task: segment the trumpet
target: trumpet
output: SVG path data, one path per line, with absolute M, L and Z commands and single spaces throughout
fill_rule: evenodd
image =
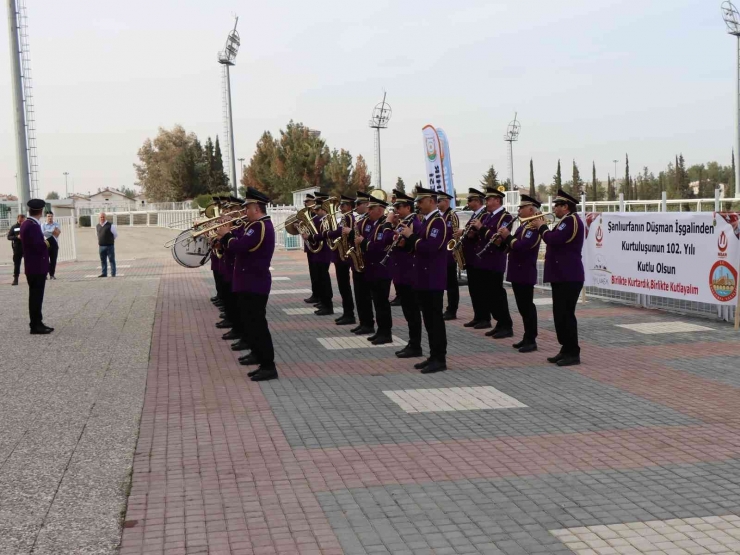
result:
M 540 218 L 544 219 L 547 225 L 551 225 L 557 222 L 558 218 L 552 213 L 543 213 L 539 212 L 532 216 L 527 217 L 523 218 L 519 218 L 519 223 L 524 223 Z

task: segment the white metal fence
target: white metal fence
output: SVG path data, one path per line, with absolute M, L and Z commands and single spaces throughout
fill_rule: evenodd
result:
M 55 221 L 60 224 L 61 233 L 57 240 L 59 247 L 59 251 L 57 261 L 60 262 L 77 260 L 76 243 L 74 218 L 73 216 L 55 218 Z

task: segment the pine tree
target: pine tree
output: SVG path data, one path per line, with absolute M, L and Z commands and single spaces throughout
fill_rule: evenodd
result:
M 534 160 L 530 159 L 530 179 L 529 192 L 529 196 L 536 199 L 536 195 L 535 182 L 533 168 L 533 161 Z
M 482 177 L 480 184 L 484 187 L 497 188 L 500 184 L 498 179 L 498 175 L 493 165 L 492 164 L 487 171 Z
M 405 192 L 405 184 L 402 178 L 398 177 L 396 182 L 395 189 L 401 192 Z

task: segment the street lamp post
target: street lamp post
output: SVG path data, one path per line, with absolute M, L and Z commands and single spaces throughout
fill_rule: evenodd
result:
M 615 166 L 615 173 L 614 171 L 615 177 L 614 185 L 615 187 L 615 194 L 616 192 L 617 173 L 617 163 L 620 161 L 615 159 L 613 162 Z
M 243 163 L 245 160 L 245 158 L 239 158 L 238 160 L 240 163 L 240 172 L 239 180 L 240 182 L 243 177 L 244 173 L 243 172 Z
M 740 14 L 733 4 L 729 0 L 724 2 L 721 7 L 728 34 L 734 35 L 737 39 L 736 75 L 735 114 L 735 149 L 736 157 L 740 151 Z M 735 171 L 735 186 L 734 197 L 737 198 L 740 193 L 740 164 L 736 164 Z
M 65 178 L 65 198 L 67 198 L 69 197 L 68 188 L 68 178 L 69 172 L 64 171 L 63 174 Z
M 234 29 L 230 32 L 225 46 L 218 56 L 218 60 L 224 69 L 224 82 L 225 88 L 224 93 L 226 128 L 229 143 L 228 147 L 229 161 L 229 172 L 233 190 L 234 196 L 238 196 L 238 187 L 235 173 L 235 155 L 233 125 L 232 103 L 230 79 L 230 73 L 229 68 L 235 64 L 235 60 L 240 46 L 240 38 L 236 28 L 238 21 L 238 16 L 235 20 Z

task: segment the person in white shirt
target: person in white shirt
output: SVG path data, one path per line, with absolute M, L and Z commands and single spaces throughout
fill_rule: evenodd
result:
M 56 280 L 55 275 L 55 271 L 59 249 L 58 238 L 61 233 L 61 228 L 59 224 L 54 221 L 54 214 L 50 210 L 46 215 L 46 220 L 41 226 L 45 239 L 49 245 L 49 254 L 50 260 L 49 267 L 49 271 L 47 279 Z
M 116 277 L 116 271 L 115 252 L 114 245 L 118 235 L 117 227 L 106 220 L 106 215 L 103 211 L 100 215 L 99 222 L 96 227 L 99 247 L 99 251 L 102 273 L 97 277 L 107 277 L 108 261 L 110 261 L 111 271 L 111 276 Z

